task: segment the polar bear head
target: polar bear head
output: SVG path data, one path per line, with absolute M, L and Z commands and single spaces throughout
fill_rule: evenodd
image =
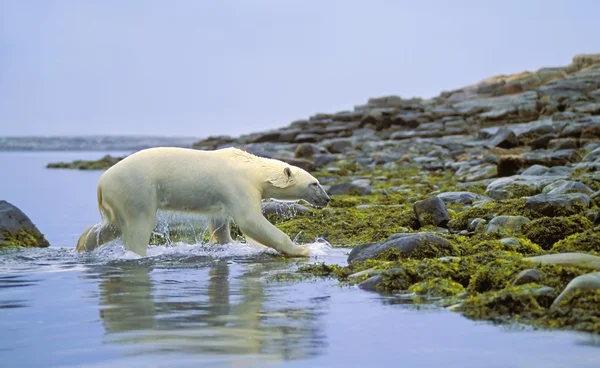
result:
M 267 181 L 267 187 L 265 191 L 265 197 L 283 200 L 295 200 L 302 199 L 315 206 L 320 207 L 325 207 L 331 199 L 316 178 L 303 169 L 292 165 L 282 164 L 273 170 Z

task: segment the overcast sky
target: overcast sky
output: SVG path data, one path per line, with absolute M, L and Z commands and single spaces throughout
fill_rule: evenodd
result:
M 332 112 L 350 109 L 372 97 L 387 95 L 431 97 L 445 90 L 458 88 L 494 75 L 568 64 L 576 53 L 600 53 L 599 23 L 600 1 L 502 0 L 477 1 L 289 0 L 188 1 L 110 0 L 0 0 L 0 135 L 146 134 L 204 136 L 220 134 L 234 135 L 280 127 L 318 112 Z

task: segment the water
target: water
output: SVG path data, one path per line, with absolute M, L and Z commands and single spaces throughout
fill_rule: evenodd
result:
M 101 173 L 44 169 L 46 162 L 100 157 L 105 153 L 63 152 L 0 153 L 3 177 L 0 181 L 0 197 L 15 204 L 31 217 L 52 244 L 51 248 L 0 251 L 0 361 L 3 367 L 268 367 L 354 367 L 377 366 L 438 367 L 600 367 L 600 338 L 581 333 L 536 331 L 473 322 L 454 312 L 395 303 L 390 299 L 354 288 L 340 287 L 332 280 L 311 280 L 303 282 L 275 282 L 271 278 L 278 273 L 292 271 L 302 262 L 345 263 L 347 249 L 331 249 L 319 243 L 310 245 L 313 255 L 309 261 L 292 260 L 284 262 L 263 248 L 245 244 L 235 244 L 222 247 L 180 244 L 170 247 L 151 247 L 148 258 L 140 258 L 125 252 L 119 244 L 113 244 L 92 254 L 80 255 L 73 252 L 80 231 L 99 220 L 96 202 L 95 184 Z

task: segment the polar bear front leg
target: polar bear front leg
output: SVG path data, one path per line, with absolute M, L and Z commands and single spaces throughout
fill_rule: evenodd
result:
M 233 243 L 233 239 L 231 237 L 229 222 L 229 218 L 211 218 L 209 222 L 210 242 L 220 244 L 220 245 L 225 244 Z
M 292 256 L 308 256 L 308 248 L 294 244 L 288 236 L 272 224 L 260 213 L 257 215 L 234 219 L 243 234 L 265 246 L 271 247 L 281 253 Z

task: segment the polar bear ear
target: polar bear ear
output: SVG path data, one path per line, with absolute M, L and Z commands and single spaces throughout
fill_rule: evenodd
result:
M 281 173 L 281 171 L 274 177 L 268 180 L 274 186 L 280 188 L 285 188 L 289 186 L 292 182 L 292 172 L 290 168 L 289 167 L 285 167 Z

